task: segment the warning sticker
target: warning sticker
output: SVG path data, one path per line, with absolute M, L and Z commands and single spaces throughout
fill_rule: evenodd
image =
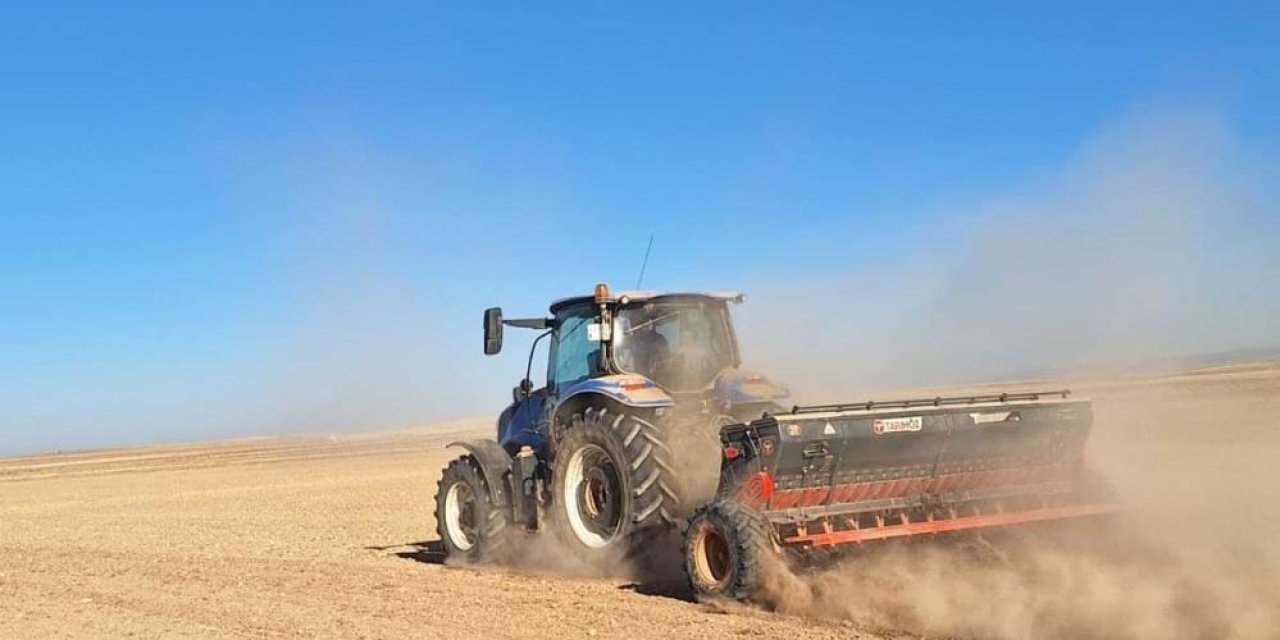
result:
M 1011 422 L 1020 421 L 1020 415 L 1016 412 L 1006 411 L 1004 412 L 980 413 L 969 413 L 970 417 L 974 420 L 975 424 L 981 424 Z
M 875 419 L 872 424 L 872 432 L 878 435 L 888 433 L 922 431 L 923 421 L 921 416 Z

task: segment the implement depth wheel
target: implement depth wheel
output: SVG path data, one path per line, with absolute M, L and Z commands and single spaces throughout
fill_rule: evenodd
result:
M 437 530 L 447 558 L 470 563 L 499 562 L 505 559 L 511 533 L 506 512 L 491 502 L 486 482 L 479 465 L 472 456 L 467 455 L 450 462 L 444 471 L 438 485 L 436 500 L 436 512 Z
M 685 567 L 692 590 L 701 597 L 723 597 L 743 601 L 752 600 L 761 581 L 764 562 L 772 560 L 771 526 L 758 512 L 731 500 L 716 501 L 697 511 L 690 521 L 684 544 Z

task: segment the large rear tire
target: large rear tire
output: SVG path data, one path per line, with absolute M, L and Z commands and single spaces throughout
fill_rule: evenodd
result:
M 447 559 L 471 563 L 501 562 L 507 559 L 511 532 L 506 511 L 492 502 L 487 483 L 480 466 L 473 456 L 465 455 L 451 462 L 444 470 L 438 485 L 436 500 L 436 514 L 437 530 Z
M 723 597 L 743 601 L 751 601 L 758 592 L 765 568 L 774 553 L 772 541 L 772 529 L 767 520 L 756 511 L 732 500 L 719 500 L 699 509 L 691 519 L 685 538 L 684 554 L 686 572 L 692 589 L 699 597 Z
M 627 549 L 639 534 L 656 527 L 666 527 L 677 524 L 676 511 L 678 503 L 670 450 L 658 425 L 640 415 L 601 408 L 590 408 L 576 415 L 557 446 L 553 472 L 553 518 L 558 532 L 571 545 L 591 555 Z

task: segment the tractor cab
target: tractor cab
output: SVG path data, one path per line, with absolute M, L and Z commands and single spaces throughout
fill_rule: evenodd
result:
M 499 421 L 500 440 L 509 447 L 540 444 L 556 416 L 556 407 L 583 393 L 601 394 L 627 405 L 654 408 L 675 404 L 675 399 L 707 401 L 718 405 L 728 380 L 740 382 L 746 377 L 737 374 L 741 362 L 728 305 L 744 299 L 739 293 L 693 292 L 667 293 L 633 291 L 613 293 L 603 284 L 597 286 L 593 294 L 559 299 L 550 305 L 551 318 L 503 319 L 500 308 L 488 309 L 485 314 L 485 353 L 491 355 L 501 350 L 503 326 L 531 328 L 544 330 L 532 346 L 525 377 L 514 391 L 513 403 Z M 549 339 L 546 386 L 536 386 L 533 381 L 533 360 L 540 340 Z M 774 387 L 768 399 L 783 397 L 787 392 Z
M 638 374 L 652 380 L 659 386 L 672 392 L 695 392 L 708 388 L 721 371 L 739 364 L 736 345 L 724 300 L 708 296 L 690 295 L 668 295 L 619 305 L 614 314 L 610 362 L 617 372 Z
M 548 379 L 561 391 L 582 380 L 613 375 L 641 376 L 670 393 L 690 393 L 707 389 L 721 371 L 740 364 L 727 306 L 728 302 L 742 299 L 736 294 L 725 294 L 628 292 L 616 296 L 570 298 L 552 304 L 554 317 Z

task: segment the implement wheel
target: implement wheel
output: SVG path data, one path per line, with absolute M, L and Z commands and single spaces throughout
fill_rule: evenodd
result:
M 467 455 L 450 462 L 445 469 L 439 482 L 436 499 L 436 511 L 437 531 L 448 559 L 470 563 L 499 562 L 505 559 L 511 533 L 507 515 L 503 509 L 493 504 L 480 466 L 472 456 Z
M 658 426 L 637 415 L 598 408 L 577 415 L 557 446 L 553 474 L 553 512 L 557 531 L 572 545 L 590 554 L 602 553 L 609 549 L 626 549 L 637 533 L 675 522 L 670 511 L 678 505 L 669 460 L 670 453 Z
M 765 563 L 771 561 L 774 553 L 770 524 L 755 510 L 731 500 L 720 500 L 699 509 L 691 519 L 685 538 L 684 554 L 686 571 L 692 588 L 700 597 L 723 597 L 743 601 L 752 600 L 761 581 Z

